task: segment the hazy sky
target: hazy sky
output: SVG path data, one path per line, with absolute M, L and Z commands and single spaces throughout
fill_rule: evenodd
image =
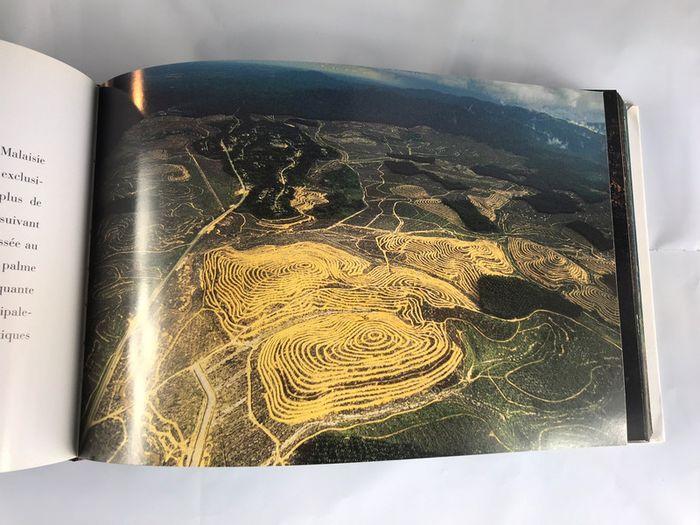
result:
M 373 69 L 357 66 L 320 65 L 306 64 L 307 68 L 402 87 L 432 89 L 458 95 L 469 96 L 502 104 L 515 105 L 542 112 L 579 123 L 604 123 L 603 98 L 601 92 L 560 88 L 551 88 L 535 85 L 485 81 L 451 76 L 438 76 L 420 73 Z

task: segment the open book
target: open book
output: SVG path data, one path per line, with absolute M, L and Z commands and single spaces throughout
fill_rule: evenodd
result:
M 349 66 L 303 63 L 201 62 L 146 68 L 98 84 L 66 65 L 16 45 L 0 42 L 0 172 L 0 269 L 0 471 L 23 468 L 77 457 L 115 463 L 190 466 L 309 464 L 470 454 L 649 441 L 662 436 L 637 114 L 613 91 L 570 90 Z

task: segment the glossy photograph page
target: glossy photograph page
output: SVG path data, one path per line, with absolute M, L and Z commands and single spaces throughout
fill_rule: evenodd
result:
M 155 67 L 116 77 L 101 88 L 80 457 L 118 463 L 184 466 L 272 465 L 350 462 L 627 443 L 625 392 L 603 94 L 367 68 L 295 63 L 204 62 Z

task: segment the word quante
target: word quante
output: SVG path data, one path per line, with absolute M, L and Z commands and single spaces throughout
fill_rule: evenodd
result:
M 24 286 L 0 285 L 0 296 L 16 294 L 21 295 L 33 295 L 35 288 Z

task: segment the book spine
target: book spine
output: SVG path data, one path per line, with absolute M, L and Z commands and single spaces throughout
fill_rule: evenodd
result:
M 625 106 L 617 91 L 604 91 L 604 97 L 613 221 L 617 285 L 621 327 L 621 338 L 623 353 L 628 441 L 649 441 L 651 434 L 650 413 L 645 359 L 644 354 L 643 325 L 639 272 L 632 193 Z

